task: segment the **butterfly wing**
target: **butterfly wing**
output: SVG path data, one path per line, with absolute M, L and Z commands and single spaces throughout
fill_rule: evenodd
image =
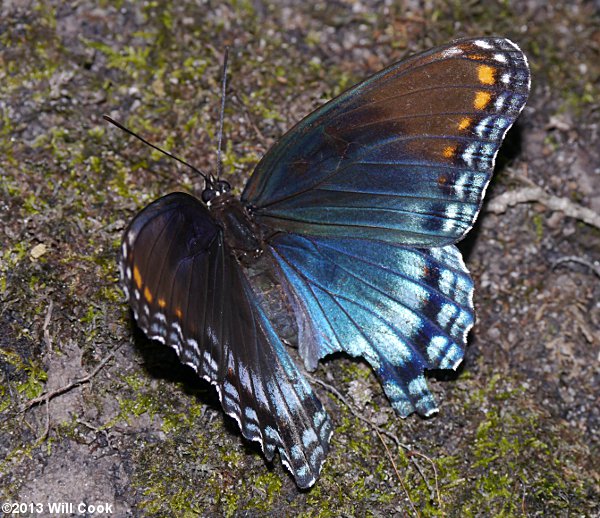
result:
M 462 360 L 466 336 L 474 321 L 472 298 L 473 284 L 459 252 L 454 245 L 429 249 L 408 248 L 380 241 L 375 247 L 373 242 L 357 239 L 300 236 L 292 234 L 281 234 L 274 239 L 272 251 L 284 286 L 289 295 L 299 322 L 299 347 L 308 369 L 315 369 L 318 359 L 337 351 L 345 351 L 354 356 L 364 357 L 376 372 L 393 407 L 403 417 L 415 411 L 425 416 L 438 410 L 427 385 L 423 373 L 424 369 L 455 369 Z
M 455 244 L 474 224 L 493 170 L 495 157 L 505 134 L 523 108 L 529 91 L 529 70 L 525 56 L 515 44 L 502 38 L 480 38 L 454 42 L 402 61 L 364 81 L 308 116 L 282 138 L 261 161 L 242 195 L 260 223 L 276 232 L 269 238 L 270 249 L 299 322 L 300 351 L 308 368 L 315 368 L 318 359 L 338 350 L 363 357 L 372 365 L 396 411 L 404 417 L 415 410 L 426 416 L 438 410 L 423 376 L 424 369 L 455 369 L 462 359 L 468 331 L 474 322 L 472 281 Z
M 122 246 L 121 274 L 124 289 L 138 325 L 148 336 L 174 348 L 182 362 L 191 366 L 198 374 L 216 387 L 224 411 L 237 421 L 245 438 L 259 442 L 267 459 L 271 461 L 277 448 L 284 463 L 293 474 L 299 487 L 310 487 L 316 480 L 327 452 L 332 429 L 328 416 L 307 382 L 297 369 L 258 304 L 247 279 L 239 264 L 224 242 L 222 232 L 204 205 L 192 196 L 182 193 L 174 193 L 163 197 L 148 206 L 134 218 L 125 233 Z
M 339 236 L 376 239 L 417 247 L 442 246 L 457 242 L 473 226 L 492 172 L 495 158 L 504 136 L 522 109 L 528 96 L 530 79 L 527 61 L 521 50 L 509 40 L 500 38 L 480 38 L 458 41 L 426 52 L 395 64 L 371 77 L 315 111 L 292 129 L 272 148 L 258 165 L 241 198 L 253 209 L 259 223 L 277 230 L 316 236 Z

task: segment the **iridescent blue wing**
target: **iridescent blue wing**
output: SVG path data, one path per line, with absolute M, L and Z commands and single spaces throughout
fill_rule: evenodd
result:
M 530 78 L 526 57 L 513 42 L 501 38 L 480 38 L 458 41 L 417 55 L 381 71 L 315 111 L 292 129 L 272 148 L 258 165 L 243 193 L 242 200 L 252 207 L 258 223 L 276 230 L 316 236 L 341 236 L 382 240 L 417 247 L 444 246 L 459 241 L 474 223 L 493 169 L 495 157 L 505 134 L 521 111 L 528 97 Z
M 309 487 L 315 482 L 327 452 L 332 429 L 329 418 L 307 382 L 297 369 L 260 307 L 245 275 L 236 259 L 224 242 L 222 233 L 205 206 L 194 197 L 181 193 L 174 193 L 163 197 L 148 206 L 134 218 L 124 235 L 120 267 L 123 286 L 137 323 L 149 338 L 157 340 L 174 348 L 182 362 L 191 366 L 198 374 L 216 387 L 224 411 L 237 421 L 245 438 L 259 442 L 267 459 L 271 460 L 278 449 L 284 464 L 290 469 L 299 487 Z
M 242 195 L 260 224 L 273 230 L 267 241 L 298 320 L 300 351 L 308 368 L 315 368 L 317 360 L 337 350 L 364 357 L 375 369 L 393 406 L 403 417 L 415 411 L 427 416 L 438 409 L 424 379 L 424 370 L 456 368 L 462 359 L 468 331 L 473 323 L 472 282 L 455 244 L 473 226 L 492 172 L 495 158 L 504 136 L 526 103 L 530 79 L 526 58 L 515 44 L 502 38 L 481 38 L 454 42 L 400 62 L 364 81 L 308 116 L 282 138 L 261 161 Z
M 426 369 L 455 369 L 462 360 L 467 333 L 473 324 L 473 284 L 459 252 L 454 245 L 428 249 L 407 248 L 390 243 L 345 238 L 309 237 L 281 233 L 272 242 L 272 250 L 282 281 L 294 308 L 300 328 L 299 347 L 308 369 L 314 369 L 319 359 L 338 350 L 365 358 L 376 372 L 393 407 L 403 417 L 417 410 L 421 415 L 429 415 L 438 410 L 422 373 Z

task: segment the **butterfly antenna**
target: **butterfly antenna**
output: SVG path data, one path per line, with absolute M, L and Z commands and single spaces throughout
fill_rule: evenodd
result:
M 164 150 L 153 144 L 131 130 L 127 128 L 117 121 L 113 119 L 107 115 L 103 115 L 104 120 L 114 125 L 120 129 L 133 136 L 141 141 L 145 144 L 171 158 L 188 167 L 203 178 L 208 185 L 213 183 L 209 177 L 209 176 L 187 162 L 169 152 Z
M 220 121 L 218 135 L 217 160 L 217 178 L 220 178 L 222 173 L 222 141 L 224 118 L 224 114 L 226 94 L 226 82 L 229 48 L 225 47 L 223 63 L 222 85 L 221 96 Z

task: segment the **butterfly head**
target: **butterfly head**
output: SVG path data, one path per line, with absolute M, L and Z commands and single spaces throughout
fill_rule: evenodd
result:
M 231 191 L 231 187 L 229 183 L 223 180 L 217 180 L 212 182 L 207 182 L 207 185 L 201 195 L 201 199 L 209 208 L 215 199 L 224 194 Z

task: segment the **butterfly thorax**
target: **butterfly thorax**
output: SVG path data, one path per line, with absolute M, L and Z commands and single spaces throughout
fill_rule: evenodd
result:
M 234 252 L 238 260 L 246 266 L 250 266 L 260 257 L 263 251 L 263 242 L 259 228 L 242 202 L 228 190 L 213 197 L 207 204 L 213 216 L 222 229 L 225 242 Z M 203 200 L 206 196 L 207 188 L 203 194 Z

